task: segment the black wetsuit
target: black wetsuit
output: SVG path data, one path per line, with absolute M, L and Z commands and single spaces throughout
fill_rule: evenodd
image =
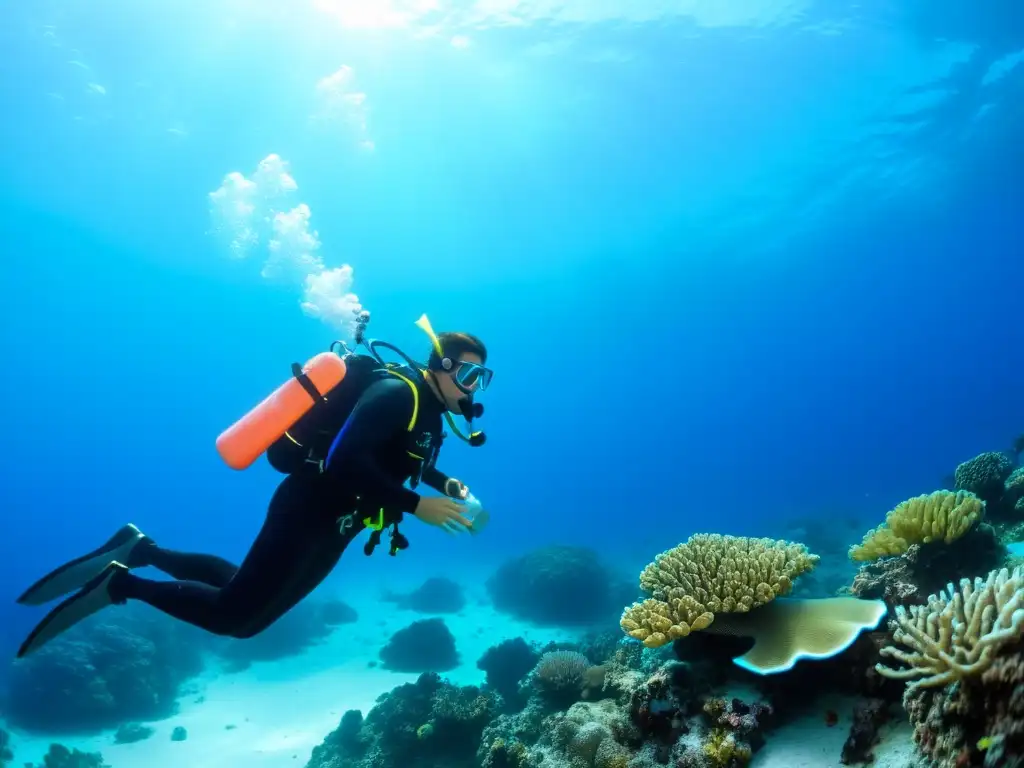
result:
M 414 404 L 411 386 L 397 378 L 374 382 L 363 394 L 335 438 L 322 469 L 314 465 L 286 477 L 274 493 L 262 528 L 240 567 L 212 555 L 182 553 L 164 549 L 147 539 L 137 546 L 128 563 L 130 567 L 153 566 L 173 577 L 176 581 L 151 581 L 123 571 L 109 585 L 115 603 L 135 598 L 171 616 L 217 634 L 240 638 L 256 636 L 308 595 L 328 576 L 353 538 L 364 529 L 363 518 L 385 510 L 388 524 L 396 524 L 404 513 L 412 513 L 421 497 L 403 483 L 420 480 L 443 493 L 448 478 L 434 467 L 441 440 L 443 407 L 431 391 L 421 384 L 415 426 L 409 430 Z

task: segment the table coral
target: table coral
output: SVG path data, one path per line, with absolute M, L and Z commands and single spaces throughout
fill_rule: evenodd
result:
M 619 625 L 629 636 L 642 641 L 646 647 L 660 647 L 673 640 L 710 626 L 718 613 L 747 612 L 791 591 L 794 578 L 814 568 L 819 558 L 809 553 L 804 545 L 782 541 L 697 533 L 684 543 L 659 555 L 641 572 L 640 585 L 652 597 L 626 608 Z

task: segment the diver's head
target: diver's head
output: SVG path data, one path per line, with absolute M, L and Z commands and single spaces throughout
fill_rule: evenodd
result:
M 485 345 L 478 337 L 462 332 L 445 332 L 437 335 L 438 347 L 432 347 L 427 366 L 447 409 L 452 412 L 464 414 L 466 398 L 471 402 L 477 392 L 485 390 L 493 375 L 492 371 L 485 367 L 487 352 Z

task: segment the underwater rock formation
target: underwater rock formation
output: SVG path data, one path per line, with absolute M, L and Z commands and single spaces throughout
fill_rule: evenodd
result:
M 501 697 L 506 711 L 516 712 L 525 707 L 528 697 L 520 689 L 520 684 L 535 667 L 540 657 L 537 651 L 520 637 L 516 637 L 502 642 L 488 649 L 477 662 L 477 668 L 485 672 L 485 687 L 495 692 Z
M 441 618 L 434 618 L 416 621 L 395 633 L 380 652 L 380 657 L 384 668 L 394 671 L 418 673 L 450 671 L 459 665 L 459 656 L 456 649 L 454 636 Z
M 855 707 L 849 735 L 843 746 L 840 759 L 843 764 L 848 765 L 873 762 L 874 758 L 872 751 L 879 741 L 878 732 L 881 726 L 891 718 L 891 702 L 880 699 L 869 699 L 858 703 Z
M 201 636 L 197 630 L 152 612 L 126 608 L 83 623 L 12 666 L 4 712 L 12 724 L 37 732 L 85 732 L 117 727 L 126 722 L 164 718 L 173 714 L 182 684 L 202 671 Z
M 457 687 L 431 673 L 422 675 L 416 682 L 400 686 L 381 697 L 364 719 L 358 711 L 346 712 L 337 728 L 314 751 L 306 768 L 476 768 L 476 755 L 484 728 L 497 713 L 498 703 L 495 697 L 474 687 Z
M 613 617 L 618 609 L 622 589 L 597 555 L 590 549 L 568 546 L 555 546 L 539 549 L 505 563 L 489 579 L 486 586 L 493 604 L 497 610 L 523 620 L 546 626 L 577 626 L 590 624 Z
M 384 601 L 396 604 L 402 609 L 429 614 L 444 614 L 457 613 L 465 607 L 466 602 L 462 588 L 458 583 L 449 579 L 435 577 L 427 580 L 419 587 L 411 592 L 403 594 L 388 592 L 382 597 Z
M 13 758 L 13 754 L 10 749 L 10 737 L 7 731 L 0 727 L 0 768 L 2 768 L 8 764 Z
M 136 723 L 121 725 L 115 733 L 114 740 L 115 744 L 128 744 L 135 743 L 151 738 L 155 731 L 152 727 Z

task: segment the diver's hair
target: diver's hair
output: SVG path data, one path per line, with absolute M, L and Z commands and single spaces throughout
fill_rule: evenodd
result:
M 455 361 L 467 353 L 473 353 L 479 356 L 484 363 L 487 357 L 486 345 L 479 338 L 471 334 L 463 332 L 442 332 L 437 337 L 445 356 Z M 428 362 L 428 369 L 437 371 L 442 370 L 441 357 L 432 346 Z

